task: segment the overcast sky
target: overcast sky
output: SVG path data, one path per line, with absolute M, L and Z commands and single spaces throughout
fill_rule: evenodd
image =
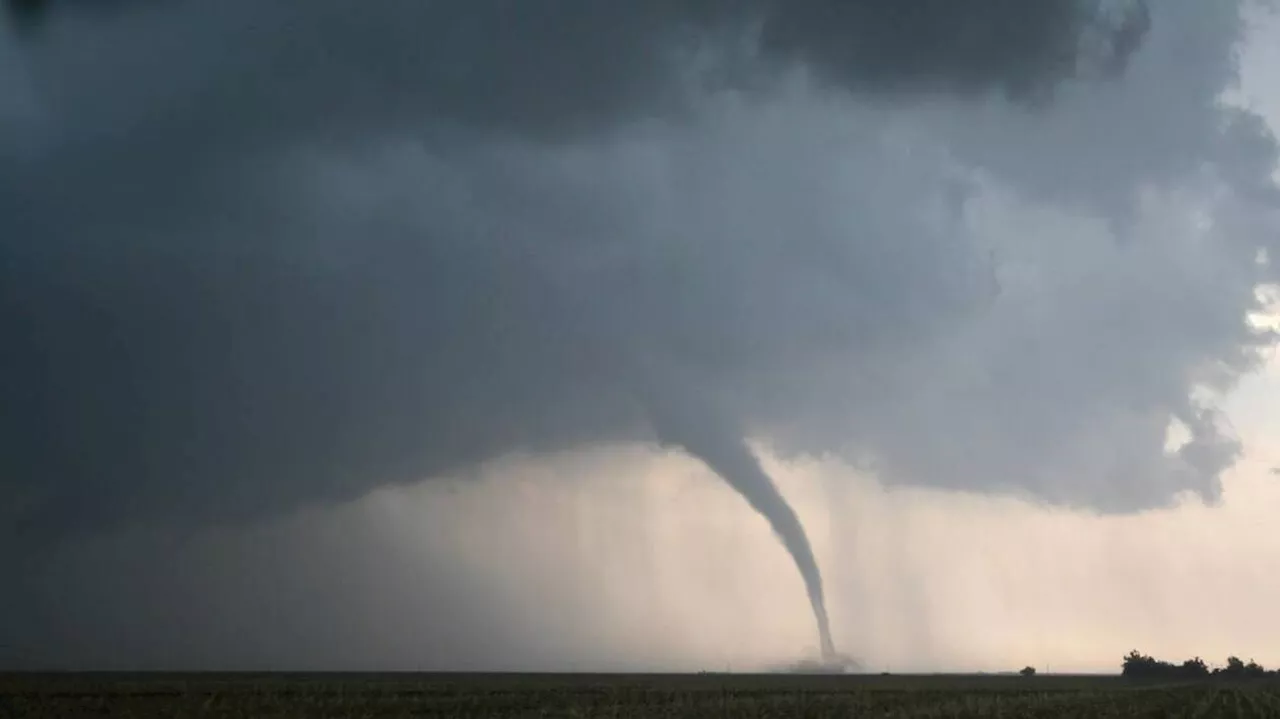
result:
M 837 647 L 876 670 L 1113 670 L 1127 650 L 1222 661 L 1229 652 L 1277 664 L 1280 536 L 1265 529 L 1280 494 L 1280 371 L 1271 366 L 1268 306 L 1280 208 L 1275 181 L 1280 26 L 1232 2 L 1010 2 L 936 3 L 905 19 L 878 2 L 653 3 L 617 13 L 570 1 L 549 17 L 492 2 L 388 3 L 355 16 L 340 2 L 116 2 L 100 13 L 68 0 L 0 27 L 0 521 L 0 559 L 16 569 L 0 601 L 0 666 L 121 668 L 760 669 L 815 654 L 812 553 Z

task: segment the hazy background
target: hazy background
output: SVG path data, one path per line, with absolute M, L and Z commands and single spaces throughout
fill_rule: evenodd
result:
M 27 579 L 44 590 L 38 611 L 7 631 L 35 664 L 116 667 L 631 670 L 762 669 L 817 651 L 810 613 L 794 568 L 763 522 L 706 470 L 687 458 L 618 447 L 571 457 L 506 460 L 486 468 L 481 480 L 382 490 L 343 508 L 304 512 L 242 531 L 209 531 L 161 547 L 145 534 L 100 541 L 58 557 L 50 568 Z M 1171 658 L 1196 653 L 1213 658 L 1235 653 L 1271 664 L 1279 631 L 1272 615 L 1280 585 L 1272 568 L 1280 543 L 1269 526 L 1278 491 L 1267 462 L 1254 458 L 1228 476 L 1222 507 L 1196 504 L 1129 517 L 1102 518 L 1015 502 L 923 491 L 883 489 L 836 464 L 773 465 L 809 531 L 826 578 L 835 639 L 874 670 L 1002 670 L 1029 664 L 1058 671 L 1111 671 L 1132 647 Z
M 1232 369 L 1231 359 L 1254 280 L 1239 248 L 1196 233 L 1197 210 L 1222 198 L 1193 180 L 1150 188 L 1213 155 L 1223 174 L 1257 172 L 1269 149 L 1229 161 L 1190 142 L 1219 119 L 1202 100 L 1230 91 L 1215 69 L 1197 73 L 1168 63 L 1230 45 L 1227 12 L 1190 1 L 1165 5 L 1178 23 L 1158 24 L 1121 87 L 1074 103 L 1069 92 L 1044 125 L 1025 125 L 1001 103 L 975 107 L 946 100 L 909 105 L 829 99 L 804 87 L 756 106 L 714 105 L 692 135 L 598 143 L 475 171 L 482 177 L 556 178 L 549 202 L 585 193 L 598 199 L 605 224 L 637 217 L 610 204 L 657 202 L 642 192 L 662 185 L 661 163 L 649 154 L 692 152 L 693 197 L 759 210 L 725 227 L 715 212 L 692 217 L 709 236 L 707 254 L 746 257 L 741 266 L 688 257 L 691 272 L 725 272 L 746 297 L 790 284 L 794 266 L 733 245 L 758 242 L 751 220 L 814 218 L 811 231 L 839 235 L 849 197 L 786 191 L 811 165 L 868 193 L 851 217 L 903 199 L 901 216 L 924 215 L 936 197 L 906 201 L 913 186 L 974 154 L 989 184 L 967 212 L 961 258 L 997 258 L 997 267 L 953 275 L 918 257 L 950 252 L 946 208 L 937 210 L 941 228 L 888 264 L 948 304 L 912 306 L 913 290 L 891 278 L 885 296 L 853 297 L 896 323 L 875 351 L 810 355 L 795 348 L 824 344 L 823 323 L 797 328 L 763 303 L 742 308 L 714 293 L 700 299 L 736 320 L 762 313 L 766 327 L 712 335 L 749 356 L 757 341 L 786 341 L 722 384 L 729 396 L 757 378 L 769 389 L 741 400 L 744 421 L 760 455 L 805 524 L 822 570 L 836 643 L 872 670 L 995 670 L 1110 671 L 1130 648 L 1174 660 L 1195 654 L 1220 663 L 1229 653 L 1279 664 L 1280 535 L 1270 528 L 1280 489 L 1271 467 L 1280 466 L 1280 367 Z M 13 552 L 0 601 L 0 666 L 126 668 L 678 670 L 766 668 L 814 653 L 817 643 L 802 583 L 765 521 L 696 459 L 647 443 L 607 441 L 578 448 L 506 453 L 426 481 L 379 487 L 373 478 L 263 516 L 227 509 L 237 522 L 205 524 L 203 509 L 224 500 L 218 492 L 168 495 L 92 485 L 73 502 L 42 499 L 21 477 L 0 489 L 13 516 L 75 539 Z M 423 187 L 445 194 L 427 152 L 391 146 L 303 156 L 299 166 L 325 210 L 308 216 L 318 243 L 328 220 L 416 204 Z M 1280 25 L 1272 21 L 1250 32 L 1239 60 L 1243 87 L 1232 95 L 1280 127 Z M 0 127 L 24 128 L 38 105 L 22 99 L 23 76 L 3 77 L 7 45 L 0 47 Z M 847 125 L 935 138 L 902 155 L 862 140 L 836 141 Z M 1225 237 L 1274 230 L 1274 204 L 1216 215 Z M 1185 398 L 1191 390 L 1213 399 L 1202 365 L 1245 378 L 1220 401 L 1225 421 Z M 1197 425 L 1193 453 L 1169 461 L 1156 450 L 1171 416 Z M 830 287 L 799 298 L 777 291 L 791 313 L 828 305 L 839 316 L 849 297 Z M 882 453 L 884 473 L 854 466 L 837 437 L 846 430 Z M 962 391 L 1007 360 L 1014 382 L 970 397 Z M 41 220 L 11 183 L 0 209 Z M 769 405 L 779 397 L 819 407 L 801 420 Z M 850 356 L 860 378 L 850 386 L 824 378 Z M 123 190 L 92 208 L 107 220 L 132 200 Z M 528 228 L 560 228 L 525 196 Z M 984 293 L 1007 298 L 986 313 L 960 306 Z M 336 243 L 307 258 L 341 264 L 350 248 Z M 716 324 L 696 319 L 646 336 L 699 332 Z M 1162 240 L 1135 257 L 1111 246 L 1121 241 Z M 724 348 L 691 344 L 713 371 Z M 34 144 L 0 145 L 14 168 Z M 901 232 L 898 214 L 884 212 L 885 237 Z M 1237 193 L 1260 185 L 1248 177 L 1226 184 Z M 1026 427 L 1025 447 L 999 433 Z M 109 528 L 83 538 L 61 526 Z M 1044 158 L 1023 161 L 1044 133 Z M 1200 92 L 1183 109 L 1179 87 Z M 168 513 L 167 526 L 134 520 Z M 822 378 L 791 388 L 789 376 Z M 883 388 L 863 404 L 856 391 Z M 1130 208 L 1134 187 L 1148 194 Z M 993 281 L 1000 294 L 970 284 Z

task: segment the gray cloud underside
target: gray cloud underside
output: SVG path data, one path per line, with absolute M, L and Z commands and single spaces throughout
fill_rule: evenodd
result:
M 40 27 L 2 41 L 22 69 L 0 74 L 0 252 L 0 392 L 4 525 L 23 535 L 51 537 L 139 518 L 222 521 L 454 471 L 514 449 L 545 450 L 604 440 L 653 440 L 652 406 L 716 407 L 734 426 L 787 452 L 836 452 L 877 469 L 885 480 L 1016 493 L 1110 510 L 1159 505 L 1185 489 L 1211 497 L 1237 449 L 1210 409 L 1190 400 L 1194 385 L 1227 382 L 1252 365 L 1256 338 L 1243 319 L 1272 270 L 1253 259 L 1273 239 L 1274 142 L 1255 118 L 1216 103 L 1234 78 L 1233 47 L 1241 32 L 1237 4 L 1185 0 L 1152 7 L 1149 27 L 1071 2 L 919 3 L 919 14 L 899 18 L 888 3 L 644 3 L 621 18 L 596 3 L 565 3 L 551 16 L 526 3 L 386 3 L 353 15 L 343 3 L 151 3 L 101 16 L 51 12 Z M 1171 416 L 1192 429 L 1180 455 L 1162 451 Z M 1214 221 L 1206 240 L 1190 232 L 1192 206 Z M 1151 210 L 1153 188 L 1194 198 Z

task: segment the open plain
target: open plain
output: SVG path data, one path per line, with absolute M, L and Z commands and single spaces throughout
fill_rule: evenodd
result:
M 246 717 L 290 719 L 296 717 L 472 717 L 492 719 L 503 717 L 1176 717 L 1280 717 L 1280 682 L 1271 679 L 1246 682 L 1138 683 L 1111 676 L 895 675 L 780 675 L 349 674 L 0 674 L 0 718 L 76 719 L 82 717 Z

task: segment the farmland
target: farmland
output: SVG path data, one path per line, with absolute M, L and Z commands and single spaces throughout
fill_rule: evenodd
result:
M 1269 679 L 1246 682 L 1137 683 L 1116 677 L 1014 676 L 587 675 L 350 674 L 30 674 L 0 675 L 0 719 L 23 717 L 74 719 L 81 717 L 465 717 L 721 717 L 1257 717 L 1280 716 L 1280 681 Z

